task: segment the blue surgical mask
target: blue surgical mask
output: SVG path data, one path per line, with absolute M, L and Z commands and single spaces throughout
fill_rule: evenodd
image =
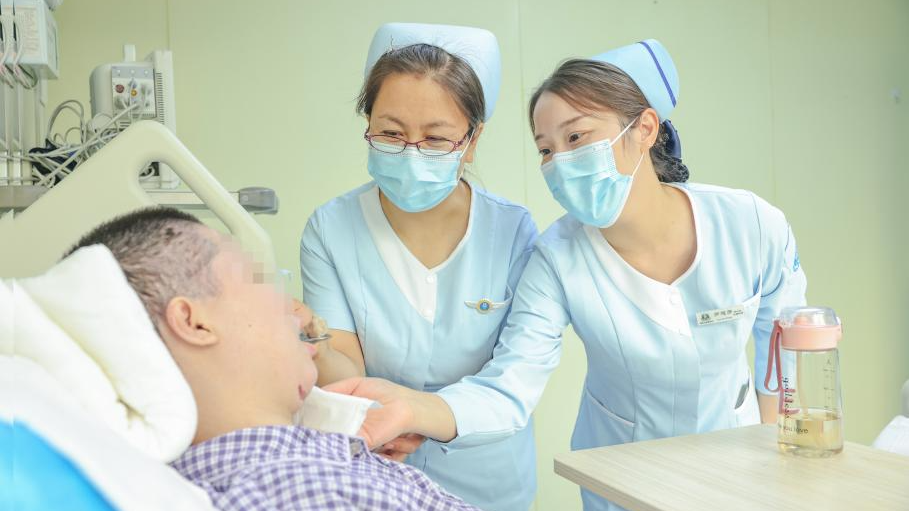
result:
M 459 181 L 459 169 L 464 151 L 456 151 L 442 155 L 426 155 L 419 152 L 416 147 L 410 146 L 400 153 L 392 154 L 380 151 L 373 147 L 369 147 L 368 164 L 368 171 L 386 197 L 399 208 L 407 212 L 419 212 L 428 210 L 438 205 L 452 193 Z M 462 147 L 469 147 L 470 139 Z
M 545 180 L 554 198 L 575 218 L 585 224 L 601 228 L 611 227 L 617 221 L 630 194 L 634 177 L 643 159 L 643 153 L 631 175 L 625 175 L 618 171 L 612 147 L 628 130 L 634 124 L 634 120 L 613 140 L 607 139 L 583 146 L 571 151 L 554 154 L 551 160 L 541 166 Z

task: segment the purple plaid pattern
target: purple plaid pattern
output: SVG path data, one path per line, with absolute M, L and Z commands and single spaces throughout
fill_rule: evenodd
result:
M 328 434 L 296 426 L 263 426 L 235 431 L 189 448 L 172 466 L 185 477 L 208 492 L 215 507 L 223 511 L 244 510 L 401 510 L 440 511 L 477 509 L 445 491 L 420 471 L 407 465 L 387 460 L 370 452 L 362 440 L 338 434 Z

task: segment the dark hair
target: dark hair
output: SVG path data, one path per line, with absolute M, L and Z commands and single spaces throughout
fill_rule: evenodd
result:
M 452 95 L 456 103 L 469 122 L 470 134 L 483 122 L 485 111 L 485 99 L 481 83 L 473 70 L 466 61 L 436 46 L 425 44 L 415 44 L 389 50 L 380 57 L 370 71 L 364 83 L 357 100 L 357 112 L 362 115 L 371 116 L 373 106 L 384 81 L 388 76 L 398 73 L 430 77 Z
M 620 116 L 623 128 L 639 116 L 650 104 L 635 82 L 624 72 L 611 64 L 587 59 L 572 59 L 564 62 L 542 83 L 532 96 L 529 105 L 530 126 L 534 131 L 533 113 L 540 96 L 545 92 L 551 92 L 557 95 L 578 109 L 587 110 L 609 109 Z M 686 182 L 689 176 L 689 171 L 681 159 L 671 155 L 669 145 L 671 141 L 665 125 L 661 123 L 655 144 L 649 150 L 656 174 L 661 182 Z
M 113 254 L 127 278 L 129 284 L 135 290 L 156 326 L 163 317 L 168 302 L 175 296 L 204 297 L 216 294 L 219 288 L 210 270 L 211 263 L 219 250 L 218 246 L 202 233 L 203 224 L 193 216 L 172 208 L 158 207 L 149 207 L 125 214 L 98 226 L 83 237 L 66 253 L 64 257 L 83 247 L 99 244 L 105 245 Z

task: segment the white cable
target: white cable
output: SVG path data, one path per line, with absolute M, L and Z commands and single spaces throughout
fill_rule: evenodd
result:
M 133 117 L 132 110 L 137 108 L 138 104 L 134 104 L 113 117 L 105 113 L 98 114 L 91 121 L 96 121 L 103 118 L 108 118 L 107 122 L 97 128 L 93 128 L 90 123 L 86 123 L 84 118 L 85 110 L 82 104 L 75 100 L 67 100 L 56 107 L 49 117 L 47 129 L 47 138 L 56 148 L 49 151 L 31 154 L 29 159 L 38 162 L 51 171 L 43 176 L 35 170 L 36 176 L 41 184 L 52 185 L 53 179 L 61 174 L 67 175 L 72 171 L 67 166 L 75 160 L 77 166 L 94 154 L 121 132 L 116 125 L 117 121 L 125 115 L 129 114 L 129 118 Z M 62 136 L 58 133 L 53 133 L 53 127 L 58 117 L 64 110 L 69 110 L 79 119 L 79 125 L 66 130 Z M 75 130 L 80 130 L 80 138 L 77 144 L 69 144 L 69 135 Z M 67 158 L 63 163 L 59 163 L 51 158 Z
M 5 42 L 0 41 L 0 43 L 4 43 L 0 47 L 0 76 L 5 84 L 11 88 L 15 86 L 15 81 L 12 79 L 10 77 L 6 67 L 7 54 L 5 47 Z
M 32 90 L 36 88 L 40 80 L 34 72 L 26 68 L 19 66 L 18 61 L 14 69 L 14 73 L 17 78 L 17 81 L 27 90 Z M 23 77 L 23 75 L 31 80 L 30 84 Z
M 113 125 L 122 117 L 130 112 L 139 104 L 134 104 L 115 115 L 102 129 L 98 131 L 86 142 L 77 148 L 71 148 L 70 150 L 75 149 L 74 153 L 61 163 L 55 163 L 51 166 L 56 168 L 40 179 L 37 185 L 50 187 L 57 176 L 61 174 L 68 174 L 70 171 L 67 166 L 78 159 L 88 149 L 99 142 L 108 126 Z M 47 159 L 49 153 L 45 153 L 41 155 Z M 113 138 L 113 136 L 105 140 L 108 141 Z
M 63 102 L 55 108 L 49 116 L 46 132 L 49 137 L 52 132 L 53 126 L 59 114 L 64 110 L 69 110 L 76 114 L 79 120 L 80 128 L 84 127 L 84 116 L 85 110 L 83 105 L 79 101 L 70 99 Z M 78 106 L 78 112 L 72 105 Z
M 84 137 L 84 128 L 80 126 L 73 126 L 65 131 L 62 137 L 62 144 L 69 144 L 69 135 L 71 131 L 78 130 L 79 132 L 79 138 L 80 144 Z M 54 135 L 61 135 L 58 133 Z
M 6 64 L 8 53 L 7 49 L 12 47 L 11 39 L 13 34 L 7 34 L 4 30 L 4 36 L 2 40 L 0 40 L 0 77 L 8 86 L 13 87 L 15 86 L 15 81 L 10 77 L 6 67 Z M 0 27 L 2 27 L 3 20 L 3 16 L 0 16 Z
M 18 64 L 21 59 L 21 47 L 19 43 L 19 39 L 17 36 L 18 28 L 14 18 L 13 23 L 13 40 L 12 40 L 14 47 L 13 60 L 10 65 L 10 69 L 12 70 L 14 78 L 24 87 L 28 86 L 21 77 L 21 73 Z
M 88 133 L 84 118 L 85 110 L 82 104 L 76 100 L 68 100 L 63 102 L 54 109 L 49 117 L 45 138 L 53 144 L 57 149 L 34 154 L 39 154 L 43 157 L 63 156 L 64 157 L 71 155 L 71 153 L 81 147 L 88 137 Z M 62 136 L 60 133 L 53 133 L 53 127 L 58 117 L 64 110 L 68 110 L 72 112 L 76 115 L 79 121 L 79 126 L 75 126 L 66 130 Z M 74 144 L 69 144 L 69 134 L 75 130 L 80 130 L 78 143 Z
M 26 89 L 34 89 L 38 83 L 38 78 L 27 70 L 19 66 L 22 56 L 22 48 L 21 37 L 18 37 L 18 28 L 14 19 L 13 24 L 13 42 L 15 43 L 16 47 L 14 60 L 12 66 L 13 73 L 17 81 Z M 33 81 L 29 84 L 23 77 L 23 73 Z

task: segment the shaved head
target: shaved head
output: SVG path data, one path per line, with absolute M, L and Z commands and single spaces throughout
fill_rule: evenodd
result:
M 139 296 L 150 317 L 157 326 L 162 319 L 168 302 L 175 296 L 198 298 L 211 296 L 218 292 L 218 285 L 211 272 L 211 264 L 219 249 L 215 236 L 196 217 L 172 208 L 151 207 L 132 212 L 118 217 L 97 227 L 80 239 L 78 243 L 66 253 L 67 256 L 79 248 L 97 244 L 105 245 L 113 254 L 124 272 L 129 283 Z

